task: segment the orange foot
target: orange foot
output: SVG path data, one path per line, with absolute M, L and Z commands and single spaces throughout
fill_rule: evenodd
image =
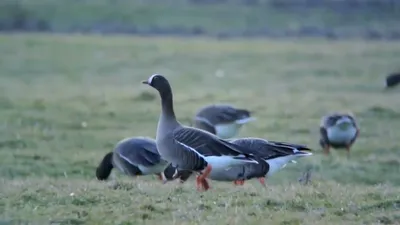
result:
M 243 180 L 237 180 L 233 182 L 235 186 L 240 186 L 244 185 L 245 181 Z
M 197 176 L 196 180 L 198 192 L 199 191 L 203 189 L 205 190 L 203 191 L 207 191 L 210 187 L 207 180 L 206 179 L 210 173 L 212 169 L 211 165 L 207 165 L 207 166 L 203 171 L 201 175 Z
M 263 177 L 259 178 L 258 179 L 262 186 L 266 187 L 266 185 L 265 178 Z
M 207 180 L 202 178 L 201 176 L 197 176 L 196 178 L 197 190 L 199 191 L 203 191 L 201 190 L 207 191 L 210 187 Z

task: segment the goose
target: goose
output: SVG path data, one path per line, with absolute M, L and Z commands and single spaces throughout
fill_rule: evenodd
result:
M 156 142 L 158 150 L 161 156 L 179 170 L 186 170 L 196 172 L 199 174 L 196 179 L 197 189 L 206 191 L 210 187 L 206 179 L 212 170 L 223 170 L 231 166 L 252 163 L 258 164 L 250 150 L 244 149 L 240 146 L 234 144 L 224 140 L 206 131 L 192 127 L 183 126 L 180 122 L 177 121 L 173 107 L 173 96 L 172 89 L 168 80 L 162 75 L 158 74 L 154 74 L 148 78 L 149 79 L 141 82 L 150 86 L 158 91 L 161 99 L 161 112 L 157 127 L 156 136 Z
M 108 153 L 104 156 L 96 170 L 96 176 L 98 180 L 106 180 L 109 176 L 113 168 L 115 167 L 123 173 L 129 176 L 135 176 L 155 174 L 163 183 L 172 180 L 176 169 L 169 163 L 160 157 L 157 150 L 155 140 L 144 137 L 130 137 L 122 140 L 117 143 L 113 151 Z
M 354 116 L 352 113 L 332 113 L 322 117 L 320 125 L 320 140 L 319 142 L 324 151 L 327 156 L 330 152 L 330 148 L 339 149 L 346 149 L 347 153 L 347 157 L 349 157 L 351 147 L 354 143 L 358 137 L 360 131 Z
M 255 151 L 258 157 L 262 159 L 263 163 L 259 162 L 259 164 L 249 164 L 232 167 L 224 171 L 215 172 L 211 172 L 209 178 L 213 180 L 224 181 L 233 181 L 235 185 L 243 185 L 245 180 L 249 180 L 255 178 L 257 178 L 264 187 L 266 179 L 284 167 L 290 162 L 297 162 L 293 160 L 312 155 L 311 150 L 307 146 L 283 142 L 271 141 L 259 138 L 249 137 L 245 138 L 242 138 L 230 140 L 230 142 L 241 146 L 249 148 Z
M 400 83 L 400 72 L 396 72 L 398 73 L 394 73 L 387 76 L 385 82 L 385 86 L 388 90 L 388 88 L 392 88 L 396 86 Z
M 224 139 L 228 139 L 236 136 L 240 128 L 245 124 L 256 119 L 257 118 L 251 117 L 251 112 L 245 109 L 236 108 L 230 105 L 222 104 L 215 104 L 206 106 L 198 110 L 193 120 L 194 127 L 205 130 L 209 132 L 214 134 L 220 138 Z

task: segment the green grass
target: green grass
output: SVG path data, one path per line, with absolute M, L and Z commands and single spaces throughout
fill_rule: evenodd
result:
M 109 37 L 93 36 L 31 35 L 15 34 L 0 36 L 0 217 L 5 221 L 12 220 L 27 221 L 33 224 L 112 224 L 336 224 L 398 224 L 400 220 L 399 208 L 400 204 L 400 153 L 399 149 L 400 105 L 398 90 L 382 91 L 385 74 L 396 69 L 400 55 L 400 46 L 395 42 L 373 42 L 351 41 L 330 42 L 319 40 L 289 41 L 255 40 L 218 41 L 211 39 L 186 39 Z M 197 193 L 193 179 L 182 186 L 174 182 L 163 185 L 153 177 L 130 178 L 118 175 L 115 181 L 101 182 L 95 179 L 94 170 L 106 152 L 110 151 L 116 142 L 128 136 L 154 136 L 160 108 L 156 91 L 140 83 L 153 73 L 163 73 L 170 79 L 175 92 L 175 110 L 180 121 L 187 124 L 197 109 L 206 104 L 222 102 L 254 110 L 258 121 L 244 126 L 239 136 L 253 136 L 310 145 L 315 151 L 314 156 L 292 164 L 268 180 L 268 188 L 264 190 L 256 181 L 247 182 L 243 187 L 235 187 L 230 183 L 210 182 L 212 189 L 205 193 Z M 343 151 L 333 151 L 330 157 L 323 156 L 318 145 L 318 127 L 321 116 L 335 110 L 352 110 L 360 122 L 361 134 L 352 150 L 351 158 L 347 159 Z M 296 180 L 310 165 L 313 169 L 311 186 L 300 185 Z
M 271 1 L 260 1 L 262 5 L 244 5 L 232 0 L 219 4 L 194 4 L 187 0 L 175 0 L 171 1 L 163 0 L 144 1 L 140 0 L 81 0 L 77 1 L 63 0 L 3 0 L 0 4 L 0 27 L 12 27 L 22 29 L 33 29 L 59 31 L 57 32 L 81 31 L 125 32 L 132 33 L 162 33 L 166 30 L 170 33 L 177 34 L 186 33 L 200 33 L 208 35 L 224 34 L 229 35 L 239 35 L 243 33 L 273 33 L 292 32 L 312 28 L 308 35 L 327 35 L 323 33 L 330 32 L 340 36 L 359 36 L 365 35 L 366 30 L 375 32 L 389 37 L 391 32 L 399 32 L 397 28 L 400 5 L 396 4 L 391 5 L 387 3 L 380 7 L 374 6 L 368 6 L 351 7 L 344 2 L 328 0 L 316 6 L 312 5 L 299 8 L 290 8 L 291 4 L 286 7 L 274 7 Z M 299 1 L 286 1 L 290 3 L 299 3 Z

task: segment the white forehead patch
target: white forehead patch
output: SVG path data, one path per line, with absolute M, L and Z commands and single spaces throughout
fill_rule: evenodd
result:
M 152 74 L 154 75 L 150 76 L 148 80 L 148 84 L 151 84 L 154 77 L 158 76 L 160 74 Z

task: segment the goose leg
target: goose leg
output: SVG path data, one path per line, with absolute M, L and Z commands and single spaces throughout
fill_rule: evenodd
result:
M 203 185 L 200 175 L 199 174 L 196 178 L 196 182 L 197 190 L 200 191 Z
M 263 177 L 261 177 L 257 179 L 259 180 L 259 181 L 263 187 L 266 187 L 265 178 Z
M 246 181 L 242 180 L 236 180 L 233 182 L 235 186 L 240 186 L 244 185 L 244 182 Z
M 210 187 L 207 180 L 206 179 L 202 179 L 201 176 L 197 176 L 196 178 L 197 188 L 198 191 L 205 190 L 205 191 L 209 189 Z
M 205 178 L 202 182 L 202 187 L 203 185 L 204 190 L 208 190 L 210 187 L 208 182 Z
M 210 174 L 212 169 L 211 165 L 207 165 L 207 167 L 203 170 L 202 174 L 198 176 L 199 181 L 198 179 L 199 184 L 203 187 L 205 191 L 209 189 L 210 188 L 207 180 L 206 179 L 209 175 Z
M 348 145 L 346 147 L 347 154 L 347 158 L 350 158 L 350 147 L 352 146 Z
M 327 155 L 331 154 L 330 153 L 330 146 L 328 145 L 327 144 L 324 148 L 324 153 Z

